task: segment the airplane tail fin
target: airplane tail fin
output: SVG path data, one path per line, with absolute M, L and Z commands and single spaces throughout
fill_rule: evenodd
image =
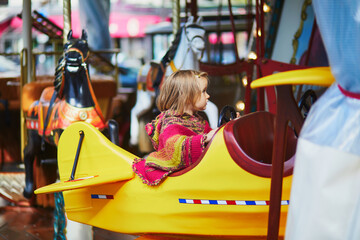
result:
M 107 183 L 128 180 L 134 178 L 134 173 L 132 170 L 132 163 L 134 159 L 138 157 L 112 143 L 106 137 L 90 124 L 83 122 L 76 122 L 67 128 L 61 135 L 58 146 L 58 165 L 60 178 L 60 182 L 49 185 L 35 190 L 35 194 L 57 192 L 75 189 Z M 80 138 L 83 133 L 83 139 Z

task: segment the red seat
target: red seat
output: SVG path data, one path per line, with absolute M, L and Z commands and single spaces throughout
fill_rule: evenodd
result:
M 224 129 L 224 136 L 226 145 L 230 155 L 237 164 L 245 170 L 253 174 L 264 177 L 271 177 L 272 157 L 274 140 L 275 118 L 273 113 L 262 111 L 251 113 L 228 123 Z M 292 128 L 288 127 L 287 131 L 285 156 L 284 177 L 292 174 L 294 163 L 294 157 L 297 139 Z M 281 148 L 285 146 L 277 146 Z

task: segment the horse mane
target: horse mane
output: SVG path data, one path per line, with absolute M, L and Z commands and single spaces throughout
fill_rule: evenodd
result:
M 178 49 L 181 38 L 181 34 L 184 27 L 180 27 L 175 36 L 174 40 L 173 40 L 171 45 L 168 50 L 164 56 L 161 60 L 161 64 L 162 62 L 164 66 L 172 60 L 174 59 L 177 49 Z
M 62 98 L 62 92 L 64 81 L 63 82 L 64 74 L 65 59 L 63 55 L 59 60 L 55 71 L 55 75 L 54 84 L 55 90 L 58 94 L 58 97 L 61 98 Z

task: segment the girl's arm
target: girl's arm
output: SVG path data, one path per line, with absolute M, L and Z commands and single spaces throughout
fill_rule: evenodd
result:
M 206 143 L 210 142 L 210 141 L 213 137 L 217 130 L 217 128 L 212 130 L 211 131 L 204 135 L 204 140 L 203 138 L 204 143 Z

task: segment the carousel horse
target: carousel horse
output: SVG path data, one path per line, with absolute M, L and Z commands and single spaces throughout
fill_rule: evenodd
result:
M 199 18 L 195 22 L 193 17 L 189 17 L 188 21 L 180 28 L 176 35 L 172 44 L 164 56 L 159 64 L 154 62 L 146 64 L 140 69 L 137 80 L 138 82 L 137 99 L 136 103 L 131 112 L 130 143 L 132 145 L 137 145 L 139 142 L 139 120 L 142 115 L 152 109 L 154 105 L 157 92 L 158 92 L 162 81 L 173 72 L 180 70 L 192 69 L 199 70 L 199 62 L 202 57 L 205 47 L 205 39 L 204 41 L 205 29 L 200 25 L 203 19 Z M 206 110 L 204 111 L 212 128 L 216 128 L 218 119 L 218 109 L 216 105 L 209 100 Z
M 107 130 L 111 141 L 117 144 L 117 124 L 114 120 L 110 120 L 106 123 L 94 93 L 91 83 L 88 70 L 88 65 L 86 61 L 89 55 L 89 48 L 87 42 L 87 34 L 83 29 L 81 39 L 73 38 L 71 29 L 67 37 L 67 42 L 64 46 L 64 54 L 60 59 L 55 72 L 54 87 L 48 87 L 44 89 L 39 100 L 32 103 L 27 113 L 26 124 L 28 131 L 28 142 L 24 149 L 25 177 L 25 186 L 23 194 L 26 198 L 30 198 L 33 193 L 34 184 L 33 177 L 33 163 L 36 156 L 45 151 L 45 146 L 57 146 L 59 138 L 64 129 L 74 122 L 81 121 L 88 122 L 101 131 Z

